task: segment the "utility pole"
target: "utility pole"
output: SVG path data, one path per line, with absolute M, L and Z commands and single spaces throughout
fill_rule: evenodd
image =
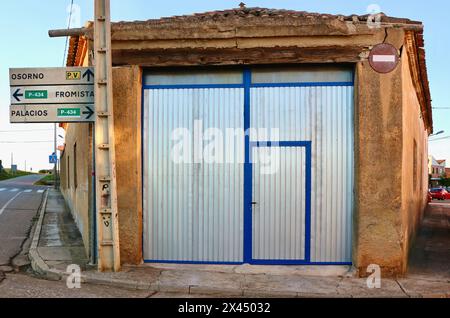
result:
M 57 138 L 56 140 L 57 132 L 57 125 L 58 124 L 54 123 L 54 154 L 57 155 Z M 57 160 L 54 165 L 54 188 L 57 189 Z
M 120 255 L 116 180 L 115 157 L 115 145 L 113 111 L 112 78 L 111 29 L 110 0 L 95 0 L 94 43 L 95 87 L 95 103 L 96 111 L 95 134 L 95 162 L 97 225 L 98 259 L 98 267 L 100 271 L 113 270 L 120 271 Z

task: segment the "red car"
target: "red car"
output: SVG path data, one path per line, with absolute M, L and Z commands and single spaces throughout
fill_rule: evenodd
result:
M 430 194 L 431 192 L 432 199 L 445 200 L 450 199 L 450 193 L 445 190 L 446 189 L 440 188 L 433 188 L 431 189 L 430 190 Z

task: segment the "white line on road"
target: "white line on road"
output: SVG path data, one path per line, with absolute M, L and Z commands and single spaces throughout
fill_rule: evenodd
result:
M 17 188 L 13 188 L 15 189 L 11 189 L 10 192 L 16 192 L 20 190 Z
M 5 204 L 0 210 L 0 214 L 1 216 L 4 211 L 12 201 L 18 197 L 22 192 L 20 192 L 18 193 Z
M 29 193 L 33 191 L 30 189 L 25 190 L 23 192 L 25 193 Z
M 0 188 L 0 192 L 1 192 L 7 189 L 8 188 Z
M 37 190 L 37 193 L 42 193 L 46 190 Z

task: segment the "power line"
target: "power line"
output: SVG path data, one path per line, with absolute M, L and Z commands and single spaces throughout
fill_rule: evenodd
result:
M 53 131 L 53 129 L 35 129 L 31 130 L 6 130 L 0 131 L 0 133 L 7 133 L 24 132 L 28 132 L 45 131 Z
M 450 136 L 445 136 L 447 137 L 443 137 L 430 140 L 428 141 L 436 141 L 441 140 L 450 139 Z
M 64 53 L 63 57 L 63 61 L 62 65 L 63 67 L 66 66 L 66 56 L 68 44 L 69 37 L 66 37 Z M 67 29 L 70 29 L 73 7 L 74 0 L 71 0 L 69 16 L 68 25 Z
M 450 109 L 450 107 L 432 107 L 432 109 L 448 109 L 446 110 Z
M 51 141 L 0 141 L 0 143 L 7 144 L 13 144 L 30 143 L 51 143 L 49 142 L 53 143 L 53 140 L 49 140 Z

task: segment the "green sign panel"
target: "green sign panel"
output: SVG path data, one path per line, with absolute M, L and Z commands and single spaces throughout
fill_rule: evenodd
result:
M 60 117 L 80 117 L 81 115 L 81 113 L 80 108 L 58 108 L 57 112 L 57 116 Z
M 25 93 L 25 99 L 47 99 L 48 97 L 48 91 L 46 90 L 26 90 Z

